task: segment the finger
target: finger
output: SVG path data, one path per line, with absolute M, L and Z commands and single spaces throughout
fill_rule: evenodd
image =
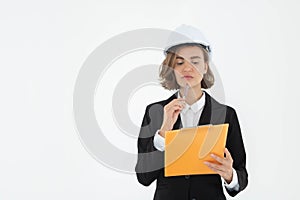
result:
M 226 159 L 218 156 L 214 154 L 211 154 L 211 157 L 215 159 L 215 160 L 226 168 L 227 168 L 227 169 L 232 167 L 232 160 L 230 159 Z
M 186 102 L 184 101 L 179 101 L 178 104 L 183 106 L 184 108 L 186 106 Z
M 218 172 L 217 171 L 225 172 L 226 170 L 224 166 L 222 165 L 216 164 L 209 162 L 204 162 L 205 166 L 206 165 L 214 171 Z
M 183 108 L 183 107 L 179 105 L 177 105 L 173 106 L 171 109 L 170 107 L 170 112 L 174 113 L 174 112 L 179 110 L 180 112 Z
M 180 105 L 174 105 L 166 108 L 166 112 L 171 112 L 172 113 L 177 110 L 181 110 L 184 108 Z
M 231 179 L 232 179 L 232 172 L 233 174 L 232 170 L 231 170 L 227 168 L 222 165 L 218 165 L 208 162 L 203 163 L 205 164 L 213 171 L 217 173 L 226 180 Z
M 218 174 L 226 180 L 229 179 L 230 176 L 228 171 L 225 170 L 224 172 L 223 168 L 215 167 L 215 166 L 210 164 L 206 164 L 208 167 L 210 169 Z
M 211 157 L 221 164 L 224 164 L 225 162 L 224 158 L 222 158 L 214 154 L 211 154 Z
M 181 110 L 178 110 L 174 112 L 174 117 L 178 117 L 179 113 L 180 115 Z
M 210 169 L 218 174 L 223 177 L 225 176 L 225 173 L 224 172 L 210 166 L 208 166 Z
M 231 155 L 228 149 L 226 148 L 225 147 L 226 160 L 228 157 L 229 160 L 233 160 Z
M 173 99 L 169 104 L 169 105 L 178 104 L 184 104 L 185 102 L 186 101 L 182 98 L 177 98 L 179 99 Z
M 176 109 L 178 110 L 175 110 L 172 112 L 170 117 L 173 118 L 171 119 L 176 121 L 181 111 L 181 109 Z
M 184 107 L 185 105 L 185 101 L 183 100 L 178 100 L 178 99 L 171 104 L 173 105 L 180 105 Z
M 208 166 L 211 170 L 219 174 L 220 176 L 225 177 L 226 177 L 226 172 L 223 171 L 219 169 L 212 166 Z

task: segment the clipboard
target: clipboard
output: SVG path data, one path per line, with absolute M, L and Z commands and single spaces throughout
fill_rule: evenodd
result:
M 172 176 L 188 175 L 205 174 L 217 174 L 207 167 L 204 163 L 206 161 L 217 163 L 210 155 L 212 153 L 220 157 L 224 157 L 224 152 L 229 124 L 220 124 L 218 125 L 207 125 L 199 126 L 191 128 L 184 128 L 176 130 L 167 131 L 165 135 L 165 177 Z

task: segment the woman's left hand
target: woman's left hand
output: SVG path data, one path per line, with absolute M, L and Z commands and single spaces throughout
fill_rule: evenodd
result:
M 226 157 L 224 158 L 222 158 L 213 154 L 210 156 L 218 162 L 218 164 L 210 162 L 204 162 L 205 166 L 206 165 L 212 170 L 217 173 L 222 177 L 223 177 L 225 181 L 229 184 L 231 183 L 233 176 L 233 170 L 232 166 L 233 164 L 233 160 L 230 153 L 226 147 L 224 152 L 225 152 Z

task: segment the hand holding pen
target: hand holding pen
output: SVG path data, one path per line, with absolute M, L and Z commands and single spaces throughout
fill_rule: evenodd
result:
M 165 137 L 165 131 L 167 131 L 172 130 L 175 123 L 176 122 L 181 111 L 185 106 L 185 100 L 188 93 L 189 87 L 189 86 L 190 85 L 186 84 L 183 94 L 183 98 L 181 98 L 173 99 L 171 102 L 164 106 L 164 117 L 162 125 L 160 129 L 159 134 L 163 137 Z

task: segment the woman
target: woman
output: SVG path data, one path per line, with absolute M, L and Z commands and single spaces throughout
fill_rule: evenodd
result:
M 218 199 L 226 199 L 222 186 L 222 179 L 225 188 L 229 195 L 234 196 L 247 187 L 248 179 L 248 174 L 245 166 L 246 162 L 246 156 L 240 128 L 237 116 L 235 110 L 228 106 L 219 103 L 202 89 L 207 89 L 214 85 L 214 77 L 209 65 L 211 52 L 209 44 L 200 31 L 190 26 L 182 25 L 175 30 L 174 34 L 171 34 L 168 44 L 165 51 L 166 57 L 161 66 L 160 71 L 161 85 L 168 90 L 179 89 L 176 93 L 166 100 L 154 103 L 147 106 L 139 136 L 138 143 L 138 149 L 139 153 L 136 168 L 138 181 L 146 187 L 156 180 L 156 189 L 154 197 L 155 200 L 166 199 L 175 200 L 200 199 L 205 200 Z M 217 174 L 165 177 L 164 174 L 164 139 L 166 131 L 178 129 L 182 127 L 190 127 L 208 124 L 222 124 L 227 122 L 229 125 L 224 158 L 212 154 L 211 157 L 219 164 L 207 162 L 204 163 Z

